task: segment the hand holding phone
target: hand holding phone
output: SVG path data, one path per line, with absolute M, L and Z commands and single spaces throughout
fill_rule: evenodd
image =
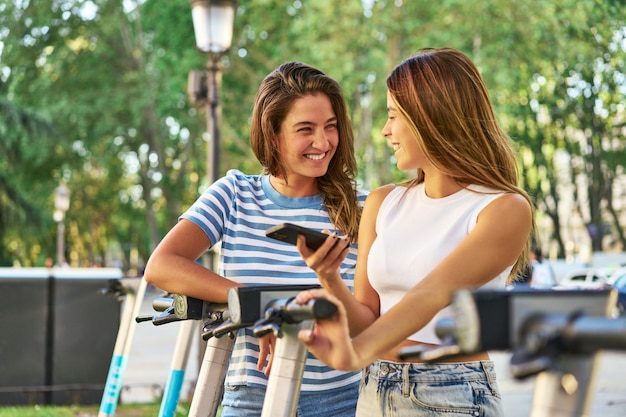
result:
M 269 228 L 266 232 L 266 236 L 278 240 L 296 245 L 297 241 L 297 236 L 300 234 L 305 236 L 307 246 L 312 250 L 317 250 L 324 242 L 329 235 L 304 227 L 289 223 L 285 223 Z

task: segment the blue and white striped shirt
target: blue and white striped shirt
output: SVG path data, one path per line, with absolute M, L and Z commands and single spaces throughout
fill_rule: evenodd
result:
M 293 223 L 320 231 L 324 229 L 335 230 L 320 196 L 294 198 L 283 196 L 272 187 L 267 175 L 246 175 L 236 170 L 230 170 L 227 175 L 212 184 L 181 217 L 192 221 L 203 230 L 214 244 L 221 241 L 218 270 L 219 274 L 233 281 L 248 285 L 320 285 L 317 276 L 303 261 L 295 246 L 266 237 L 265 232 L 268 228 L 284 222 Z M 257 339 L 249 328 L 238 332 L 226 380 L 226 385 L 267 386 L 267 377 L 256 368 L 259 349 Z M 305 367 L 301 389 L 301 393 L 325 391 L 359 382 L 360 373 L 348 373 L 330 368 L 309 354 Z M 357 251 L 354 243 L 340 269 L 341 276 L 349 287 L 353 288 Z M 358 191 L 358 200 L 363 206 L 367 193 Z

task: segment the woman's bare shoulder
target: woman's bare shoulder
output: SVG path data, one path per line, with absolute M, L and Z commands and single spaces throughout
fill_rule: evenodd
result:
M 385 199 L 398 185 L 392 184 L 387 184 L 373 190 L 368 196 L 366 200 L 363 215 L 364 218 L 368 218 L 375 219 L 382 204 Z
M 385 199 L 388 194 L 392 191 L 399 186 L 395 184 L 387 184 L 377 188 L 370 192 L 370 193 L 367 200 L 372 200 L 380 202 Z

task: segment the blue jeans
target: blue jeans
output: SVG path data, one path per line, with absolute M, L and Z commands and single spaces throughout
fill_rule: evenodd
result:
M 355 417 L 359 383 L 355 383 L 348 386 L 335 389 L 331 391 L 301 393 L 296 412 L 296 417 Z M 221 417 L 260 417 L 262 409 L 266 388 L 262 387 L 234 386 L 226 386 L 222 403 L 222 412 Z
M 456 417 L 468 416 L 483 417 L 503 417 L 501 398 L 497 387 L 493 361 L 430 364 L 416 363 L 400 363 L 385 361 L 376 361 L 363 371 L 357 407 L 357 417 L 381 417 L 385 416 L 410 417 L 422 416 L 427 417 L 443 416 Z

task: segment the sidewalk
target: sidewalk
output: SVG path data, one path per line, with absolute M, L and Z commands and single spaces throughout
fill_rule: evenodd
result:
M 120 396 L 121 403 L 141 403 L 157 401 L 162 395 L 170 374 L 172 360 L 181 322 L 175 322 L 157 326 L 149 322 L 137 323 L 123 382 L 123 387 Z M 198 342 L 191 345 L 181 394 L 181 399 L 190 399 L 199 370 L 198 365 L 198 349 L 201 339 L 200 327 L 202 323 L 198 322 Z M 161 290 L 147 290 L 141 309 L 140 315 L 151 315 L 160 314 L 153 310 L 152 304 L 153 300 L 162 295 Z
M 124 379 L 121 399 L 122 403 L 133 403 L 152 402 L 158 400 L 162 394 L 169 376 L 171 363 L 178 334 L 180 323 L 171 323 L 157 327 L 148 321 L 137 325 Z M 626 353 L 616 352 L 603 352 L 597 376 L 590 417 L 626 417 Z M 499 386 L 502 393 L 505 413 L 505 417 L 528 417 L 533 399 L 534 378 L 518 382 L 510 376 L 508 365 L 510 358 L 510 352 L 490 352 L 495 364 Z M 193 391 L 194 383 L 198 373 L 198 353 L 200 342 L 200 325 L 198 321 L 198 342 L 191 345 L 185 376 L 185 381 L 181 393 L 181 399 L 189 399 Z M 161 294 L 157 291 L 151 291 L 146 294 L 142 307 L 141 314 L 153 314 L 152 301 Z
M 626 353 L 604 352 L 602 355 L 596 379 L 592 406 L 590 412 L 590 417 L 626 417 Z M 495 363 L 499 387 L 502 393 L 505 417 L 528 417 L 532 405 L 534 388 L 534 378 L 522 381 L 516 380 L 510 376 L 509 369 L 510 352 L 490 352 L 491 356 Z

